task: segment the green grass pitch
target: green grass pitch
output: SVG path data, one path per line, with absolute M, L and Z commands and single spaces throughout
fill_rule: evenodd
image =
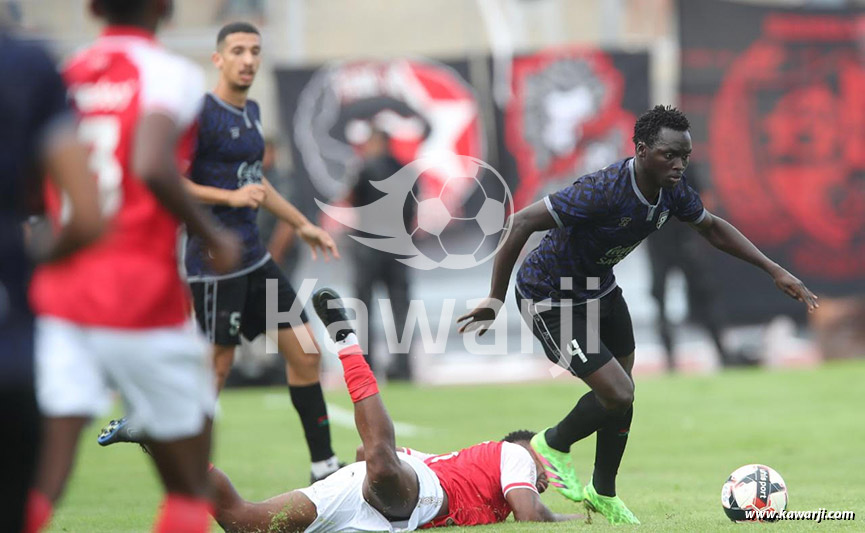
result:
M 740 531 L 744 528 L 805 531 L 865 531 L 865 360 L 827 364 L 815 370 L 735 370 L 715 376 L 666 376 L 637 378 L 634 424 L 619 477 L 618 492 L 642 521 L 641 531 L 675 532 Z M 398 444 L 433 452 L 446 452 L 485 440 L 498 439 L 512 429 L 540 429 L 559 420 L 587 389 L 580 381 L 563 376 L 552 383 L 431 388 L 383 387 L 382 395 L 397 426 Z M 221 413 L 216 426 L 215 463 L 230 475 L 241 494 L 248 499 L 261 499 L 307 484 L 309 473 L 308 457 L 299 422 L 284 389 L 227 390 L 221 397 Z M 136 445 L 117 445 L 103 450 L 94 442 L 102 419 L 89 428 L 81 443 L 78 467 L 52 523 L 51 532 L 113 533 L 150 531 L 160 494 L 152 467 Z M 780 472 L 789 485 L 790 510 L 855 510 L 857 520 L 850 522 L 793 522 L 739 525 L 728 522 L 720 506 L 720 488 L 727 475 L 740 465 L 755 462 L 766 463 Z M 359 439 L 350 422 L 351 403 L 345 391 L 331 391 L 326 397 L 338 415 L 332 417 L 332 433 L 338 456 L 351 459 Z M 480 532 L 555 531 L 606 531 L 613 528 L 595 514 L 591 523 L 543 524 L 504 524 L 471 530 Z M 595 443 L 592 437 L 574 446 L 575 463 L 584 482 L 591 471 Z M 583 509 L 551 491 L 542 498 L 556 512 L 579 512 Z M 413 424 L 408 436 L 400 423 Z

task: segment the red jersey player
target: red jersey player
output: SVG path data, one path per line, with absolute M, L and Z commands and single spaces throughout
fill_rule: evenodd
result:
M 39 531 L 45 525 L 70 473 L 81 428 L 111 403 L 109 384 L 123 395 L 129 417 L 151 437 L 148 445 L 167 493 L 154 531 L 206 532 L 209 526 L 207 472 L 214 393 L 214 382 L 206 345 L 189 322 L 187 292 L 177 269 L 176 242 L 179 221 L 206 240 L 215 269 L 229 269 L 239 260 L 239 242 L 232 236 L 217 233 L 218 225 L 185 195 L 177 166 L 186 140 L 191 139 L 203 89 L 203 72 L 194 64 L 163 49 L 153 38 L 159 22 L 171 12 L 171 0 L 90 0 L 93 13 L 107 20 L 108 26 L 96 42 L 70 60 L 64 74 L 74 106 L 80 115 L 79 136 L 91 147 L 90 164 L 99 185 L 102 215 L 109 223 L 104 239 L 58 263 L 41 267 L 34 275 L 30 296 L 37 316 L 35 353 L 38 401 L 45 420 L 44 447 L 27 511 L 27 532 Z M 46 203 L 53 219 L 61 225 L 65 216 L 62 198 L 48 189 Z
M 309 487 L 288 492 L 259 503 L 245 501 L 237 493 L 224 473 L 216 469 L 211 470 L 211 478 L 216 491 L 214 518 L 228 532 L 269 531 L 275 532 L 410 531 L 422 527 L 481 525 L 502 522 L 513 512 L 516 520 L 544 522 L 574 520 L 584 516 L 553 514 L 540 500 L 539 495 L 548 485 L 544 467 L 529 443 L 534 433 L 529 431 L 513 432 L 500 442 L 486 442 L 445 455 L 430 455 L 395 447 L 393 425 L 379 395 L 375 378 L 366 362 L 337 295 L 330 289 L 322 289 L 313 296 L 314 307 L 338 347 L 348 389 L 354 404 L 356 425 L 363 444 L 362 461 L 351 464 Z

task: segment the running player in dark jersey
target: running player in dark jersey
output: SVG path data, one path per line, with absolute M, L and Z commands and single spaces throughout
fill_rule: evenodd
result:
M 657 106 L 640 116 L 634 131 L 635 155 L 576 180 L 573 184 L 514 214 L 512 228 L 495 260 L 489 297 L 473 310 L 460 318 L 460 332 L 488 329 L 503 301 L 515 262 L 528 237 L 536 231 L 548 231 L 538 247 L 530 253 L 518 271 L 515 294 L 523 315 L 544 347 L 547 357 L 587 383 L 591 389 L 562 421 L 533 438 L 532 445 L 543 457 L 552 486 L 574 502 L 583 500 L 613 523 L 638 523 L 637 519 L 616 495 L 615 479 L 625 447 L 633 412 L 634 387 L 631 371 L 634 359 L 634 340 L 630 314 L 611 269 L 650 234 L 661 228 L 671 215 L 690 225 L 717 248 L 765 270 L 780 290 L 814 309 L 818 300 L 797 278 L 762 254 L 747 238 L 726 221 L 708 212 L 684 175 L 692 149 L 688 119 L 676 108 Z M 597 431 L 596 457 L 593 477 L 585 487 L 580 484 L 570 458 L 570 446 Z
M 295 292 L 262 243 L 256 222 L 258 208 L 263 207 L 295 228 L 298 235 L 311 246 L 314 259 L 318 249 L 326 258 L 339 255 L 331 236 L 310 222 L 277 192 L 262 173 L 262 160 L 265 148 L 259 105 L 246 97 L 260 64 L 261 40 L 258 30 L 248 23 L 233 23 L 224 27 L 219 33 L 213 59 L 220 72 L 220 78 L 215 91 L 206 95 L 199 126 L 198 144 L 189 172 L 189 190 L 203 203 L 210 204 L 212 213 L 226 226 L 240 232 L 245 246 L 242 264 L 237 271 L 219 277 L 206 266 L 206 251 L 199 239 L 192 237 L 187 242 L 185 265 L 194 297 L 197 320 L 214 346 L 215 367 L 221 389 L 230 370 L 240 335 L 250 340 L 265 331 L 266 279 L 278 280 L 278 312 L 289 312 L 296 300 Z M 319 379 L 320 353 L 302 309 L 295 323 L 279 324 L 277 346 L 285 360 L 290 396 L 302 422 L 311 456 L 313 480 L 324 477 L 340 467 L 332 449 L 326 408 Z M 311 346 L 304 346 L 301 339 L 308 340 Z
M 3 127 L 0 131 L 0 169 L 0 281 L 0 424 L 8 438 L 0 439 L 0 469 L 3 473 L 3 481 L 0 485 L 0 531 L 21 531 L 26 498 L 35 467 L 40 421 L 35 398 L 33 369 L 34 319 L 27 301 L 27 291 L 33 260 L 55 260 L 66 256 L 97 237 L 101 227 L 96 184 L 86 167 L 86 151 L 76 138 L 75 119 L 67 104 L 66 89 L 52 61 L 41 48 L 14 35 L 0 23 L 0 69 L 7 74 L 0 79 L 0 111 Z M 40 196 L 40 180 L 37 172 L 47 171 L 52 180 L 68 199 L 68 219 L 56 235 L 49 231 L 30 236 L 28 250 L 25 239 L 24 222 L 29 214 L 28 200 Z

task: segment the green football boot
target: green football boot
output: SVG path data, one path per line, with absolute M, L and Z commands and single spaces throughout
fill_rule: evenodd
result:
M 565 453 L 551 448 L 547 443 L 544 436 L 546 429 L 535 435 L 530 442 L 531 446 L 540 457 L 547 473 L 549 484 L 564 496 L 572 501 L 579 502 L 584 499 L 583 489 L 576 474 L 570 453 Z
M 640 522 L 634 514 L 629 510 L 621 499 L 617 496 L 612 497 L 608 496 L 599 495 L 593 486 L 591 478 L 584 490 L 584 494 L 585 502 L 589 510 L 597 512 L 606 517 L 611 524 L 640 524 Z

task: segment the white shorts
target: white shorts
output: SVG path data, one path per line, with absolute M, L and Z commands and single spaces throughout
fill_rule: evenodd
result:
M 364 499 L 362 492 L 363 483 L 366 475 L 366 463 L 360 462 L 350 464 L 311 486 L 299 490 L 311 500 L 317 509 L 317 516 L 314 522 L 306 529 L 306 533 L 331 532 L 354 532 L 377 531 L 393 532 L 412 531 L 434 519 L 440 510 L 443 500 L 443 490 L 436 474 L 422 461 L 417 458 L 398 452 L 399 458 L 416 472 L 419 485 L 418 503 L 407 521 L 397 522 L 390 522 Z
M 166 441 L 194 436 L 201 432 L 206 418 L 213 415 L 216 392 L 209 347 L 192 322 L 176 327 L 135 330 L 85 326 L 53 317 L 38 317 L 36 323 L 35 348 L 35 365 L 37 397 L 43 415 L 51 417 L 83 416 L 92 417 L 104 414 L 112 404 L 111 388 L 117 390 L 123 398 L 130 425 L 143 431 L 153 440 Z

